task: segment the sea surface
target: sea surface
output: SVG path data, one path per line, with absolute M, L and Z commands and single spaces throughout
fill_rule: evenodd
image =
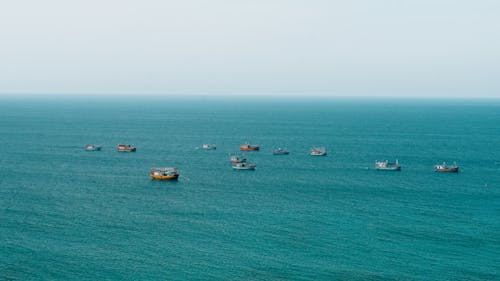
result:
M 220 98 L 160 98 L 146 97 L 124 98 L 21 98 L 0 98 L 0 279 L 7 280 L 500 280 L 500 100 L 431 100 L 295 99 L 287 101 L 267 98 L 256 100 Z M 244 154 L 258 168 L 254 171 L 234 171 L 229 162 L 229 154 L 238 153 L 239 145 L 246 142 L 259 144 L 262 150 Z M 178 182 L 161 182 L 149 180 L 150 167 L 176 166 L 181 174 Z M 374 171 L 374 160 L 400 160 L 402 172 Z M 443 161 L 460 164 L 461 170 L 458 174 L 435 173 L 432 166 Z M 311 146 L 325 146 L 329 151 L 327 157 L 311 157 L 308 153 Z M 120 153 L 115 150 L 118 143 L 130 143 L 137 147 L 137 153 Z M 104 145 L 101 152 L 86 152 L 83 147 L 88 143 Z M 271 150 L 276 147 L 287 147 L 291 155 L 273 156 Z M 217 150 L 210 151 L 199 149 L 205 143 L 217 144 Z

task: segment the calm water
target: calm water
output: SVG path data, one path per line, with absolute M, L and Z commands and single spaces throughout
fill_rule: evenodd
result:
M 500 101 L 372 101 L 350 100 L 276 102 L 271 100 L 256 102 L 245 101 L 136 99 L 128 102 L 108 100 L 36 100 L 3 98 L 0 102 L 0 279 L 182 280 L 189 279 L 244 280 L 500 280 Z M 246 141 L 261 144 L 261 151 L 245 154 L 257 167 L 256 171 L 232 171 L 227 157 Z M 182 174 L 178 182 L 152 182 L 147 174 L 153 166 L 176 166 Z M 374 160 L 398 158 L 403 167 L 401 173 L 373 171 Z M 438 174 L 432 171 L 435 163 L 455 160 L 462 166 L 460 174 Z M 136 153 L 117 153 L 115 149 L 117 143 L 134 143 L 138 149 Z M 310 146 L 327 146 L 328 157 L 309 157 Z M 274 157 L 271 152 L 275 146 L 286 146 L 292 154 Z M 104 145 L 102 152 L 86 152 L 83 148 L 88 142 Z M 215 151 L 196 150 L 204 143 L 218 144 Z

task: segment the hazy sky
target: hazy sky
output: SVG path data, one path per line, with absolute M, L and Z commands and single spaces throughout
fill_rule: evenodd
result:
M 135 94 L 182 95 L 269 95 L 372 96 L 481 96 L 500 97 L 500 0 L 398 0 L 288 1 L 256 0 L 250 1 L 226 0 L 161 1 L 151 0 L 55 0 L 17 1 L 3 1 L 0 7 L 0 93 Z

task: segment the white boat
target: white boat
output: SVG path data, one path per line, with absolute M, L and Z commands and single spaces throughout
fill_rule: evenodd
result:
M 203 144 L 202 147 L 203 149 L 208 150 L 214 150 L 216 149 L 216 145 L 214 144 Z
M 85 150 L 90 151 L 100 151 L 102 147 L 97 145 L 92 144 L 88 144 L 87 146 L 86 144 Z
M 255 170 L 256 166 L 256 164 L 252 164 L 245 162 L 242 162 L 238 163 L 234 163 L 232 167 L 233 169 L 238 170 Z
M 385 161 L 376 161 L 375 163 L 375 167 L 377 170 L 392 171 L 399 171 L 401 170 L 401 166 L 399 164 L 397 158 L 395 163 L 392 163 L 387 160 Z
M 289 151 L 283 148 L 280 147 L 275 149 L 274 148 L 273 153 L 275 155 L 288 155 L 289 153 Z
M 310 154 L 312 156 L 325 156 L 327 155 L 327 151 L 326 148 L 322 147 L 315 147 L 311 149 Z

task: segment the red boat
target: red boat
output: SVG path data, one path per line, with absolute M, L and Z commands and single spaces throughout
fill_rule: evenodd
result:
M 136 148 L 129 144 L 118 144 L 117 150 L 120 152 L 136 152 Z
M 435 172 L 445 172 L 454 173 L 458 173 L 459 169 L 459 167 L 456 163 L 456 162 L 451 166 L 446 166 L 448 165 L 444 162 L 441 164 L 435 165 L 434 168 Z
M 240 150 L 243 151 L 258 151 L 260 149 L 259 145 L 249 144 L 248 143 L 240 145 Z

